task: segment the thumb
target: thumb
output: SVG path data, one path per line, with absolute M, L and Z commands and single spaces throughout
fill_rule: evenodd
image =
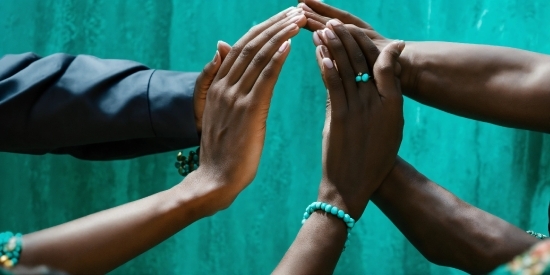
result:
M 206 94 L 216 75 L 223 61 L 231 49 L 230 45 L 222 41 L 218 41 L 217 50 L 214 57 L 212 61 L 207 64 L 203 69 L 200 75 L 198 76 L 197 81 L 195 95 L 196 96 L 201 99 L 206 99 Z
M 379 94 L 385 98 L 398 97 L 402 96 L 399 86 L 399 82 L 396 77 L 400 70 L 399 58 L 405 46 L 405 42 L 401 40 L 397 40 L 390 43 L 383 48 L 373 67 L 374 77 Z

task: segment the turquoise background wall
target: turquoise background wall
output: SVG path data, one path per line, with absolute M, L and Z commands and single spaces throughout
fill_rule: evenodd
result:
M 274 268 L 298 231 L 302 212 L 306 205 L 315 199 L 321 172 L 321 133 L 324 117 L 325 93 L 314 58 L 314 50 L 309 32 L 303 31 L 293 42 L 293 49 L 277 86 L 268 122 L 268 134 L 258 176 L 229 209 L 209 218 L 199 221 L 157 247 L 116 270 L 112 274 L 266 274 Z M 241 1 L 161 0 L 0 0 L 0 55 L 30 51 L 45 55 L 57 52 L 90 54 L 106 58 L 132 59 L 160 69 L 197 71 L 213 57 L 218 39 L 233 43 L 250 28 L 278 11 L 296 3 L 290 0 Z M 550 197 L 550 136 L 539 133 L 504 128 L 461 118 L 406 100 L 405 105 L 406 127 L 401 155 L 428 176 L 465 200 L 522 228 L 546 232 L 548 202 Z M 173 168 L 174 153 L 161 154 L 128 161 L 84 162 L 65 156 L 30 156 L 0 153 L 0 207 L 3 215 L 0 229 L 29 232 L 56 225 L 104 209 L 125 203 L 171 187 L 182 180 Z M 550 30 L 547 26 L 550 15 L 550 3 L 546 0 L 475 0 L 453 1 L 419 0 L 376 0 L 362 1 L 326 0 L 333 5 L 352 11 L 368 21 L 384 35 L 405 40 L 437 40 L 504 45 L 550 54 Z M 336 274 L 463 274 L 456 270 L 429 264 L 374 205 L 370 205 L 354 233 L 353 242 L 343 255 L 337 269 Z

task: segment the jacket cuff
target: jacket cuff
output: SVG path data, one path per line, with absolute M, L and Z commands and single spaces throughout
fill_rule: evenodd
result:
M 195 123 L 193 97 L 195 84 L 199 73 L 188 73 L 160 70 L 155 70 L 151 76 L 148 89 L 149 108 L 152 127 L 156 137 L 185 139 L 190 144 L 199 145 L 199 138 Z

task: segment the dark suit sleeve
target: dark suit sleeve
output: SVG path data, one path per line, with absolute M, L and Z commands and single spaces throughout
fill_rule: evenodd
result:
M 184 73 L 149 69 L 143 65 L 132 61 L 120 60 L 107 60 L 85 55 L 54 54 L 43 58 L 31 53 L 16 55 L 7 55 L 0 59 L 0 151 L 31 154 L 68 154 L 81 159 L 100 160 L 123 159 L 197 146 L 199 142 L 194 120 L 193 93 L 197 73 Z

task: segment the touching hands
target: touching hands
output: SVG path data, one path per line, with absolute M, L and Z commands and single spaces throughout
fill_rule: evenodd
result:
M 200 158 L 201 164 L 198 170 L 188 176 L 199 177 L 207 180 L 200 183 L 200 187 L 211 195 L 208 205 L 213 213 L 229 206 L 241 191 L 253 181 L 257 171 L 265 137 L 267 116 L 274 87 L 285 60 L 290 50 L 290 38 L 296 35 L 306 23 L 306 19 L 301 9 L 294 8 L 283 11 L 270 19 L 254 27 L 233 46 L 219 67 L 208 90 L 203 114 Z M 212 73 L 218 65 L 212 65 Z
M 378 187 L 393 167 L 401 141 L 404 122 L 402 109 L 403 101 L 399 80 L 395 76 L 399 74 L 398 58 L 405 46 L 403 41 L 395 41 L 384 47 L 379 55 L 371 40 L 365 35 L 356 39 L 344 25 L 336 20 L 330 20 L 325 29 L 314 33 L 320 40 L 321 45 L 317 47 L 317 60 L 322 72 L 323 79 L 328 90 L 328 100 L 326 118 L 323 134 L 323 176 L 319 192 L 319 200 L 339 207 L 356 219 L 360 218 L 372 194 Z M 365 82 L 356 82 L 356 77 L 359 73 L 368 74 L 374 77 Z
M 371 25 L 350 13 L 336 8 L 317 0 L 299 0 L 300 4 L 297 6 L 304 10 L 307 18 L 307 23 L 305 28 L 313 32 L 324 29 L 327 23 L 331 19 L 337 19 L 344 23 L 349 28 L 354 28 L 361 31 L 368 36 L 380 51 L 387 45 L 393 41 L 384 37 L 371 27 Z M 349 30 L 356 39 L 358 39 L 357 33 L 351 30 Z

